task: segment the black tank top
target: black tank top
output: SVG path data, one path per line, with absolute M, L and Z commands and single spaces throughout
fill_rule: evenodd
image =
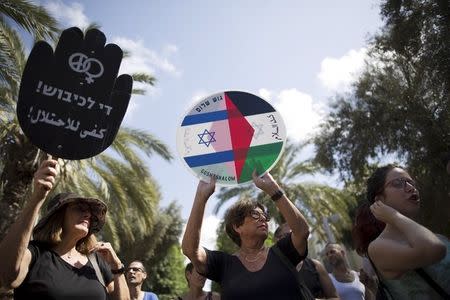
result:
M 320 281 L 319 275 L 312 260 L 308 258 L 304 259 L 302 267 L 298 273 L 299 273 L 305 284 L 311 292 L 315 298 L 323 298 L 324 296 L 324 292 L 322 287 Z
M 212 300 L 212 293 L 211 291 L 206 293 L 208 294 L 205 296 L 205 300 Z M 182 299 L 179 295 L 177 298 L 178 300 L 182 300 Z

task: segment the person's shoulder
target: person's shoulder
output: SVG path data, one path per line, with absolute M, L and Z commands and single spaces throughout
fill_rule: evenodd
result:
M 41 241 L 33 240 L 29 242 L 28 246 L 28 250 L 30 251 L 33 258 L 33 259 L 44 254 L 45 253 L 51 250 L 51 249 L 47 243 Z
M 326 273 L 329 273 L 326 270 L 325 266 L 320 261 L 316 259 L 311 258 L 310 260 L 313 264 L 317 271 L 322 271 Z
M 49 250 L 50 248 L 48 244 L 42 241 L 36 240 L 32 240 L 29 242 L 29 246 L 40 249 L 41 250 Z
M 450 238 L 441 234 L 436 234 L 436 235 L 442 242 L 446 243 L 450 243 Z
M 385 238 L 381 236 L 379 236 L 369 244 L 367 249 L 367 253 L 368 253 L 370 258 L 373 259 L 373 257 L 379 255 L 381 251 L 384 256 L 384 249 L 385 251 L 387 245 L 391 247 L 396 245 L 400 243 L 399 242 L 394 240 Z
M 158 298 L 156 294 L 152 292 L 146 291 L 144 291 L 144 300 L 157 300 Z
M 323 265 L 319 260 L 312 258 L 307 258 L 309 257 L 305 258 L 305 262 L 306 260 L 310 260 L 317 268 L 317 266 L 321 266 Z
M 218 250 L 211 250 L 204 248 L 207 254 L 208 255 L 218 257 L 230 257 L 237 256 L 237 253 L 233 254 L 230 254 L 226 252 Z

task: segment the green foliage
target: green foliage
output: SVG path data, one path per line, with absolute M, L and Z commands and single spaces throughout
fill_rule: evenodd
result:
M 359 189 L 356 194 L 362 194 L 363 183 L 375 165 L 396 160 L 406 165 L 411 173 L 420 183 L 423 205 L 423 221 L 435 231 L 450 233 L 450 204 L 448 197 L 450 190 L 450 177 L 446 173 L 443 159 L 450 151 L 450 44 L 450 18 L 448 1 L 407 1 L 389 0 L 382 2 L 381 10 L 385 23 L 381 31 L 372 40 L 365 70 L 355 84 L 352 94 L 338 96 L 335 101 L 319 135 L 315 139 L 317 150 L 315 161 L 330 171 L 338 169 L 342 177 L 347 183 L 353 181 Z
M 149 74 L 145 73 L 134 73 L 132 76 L 134 81 L 148 84 L 153 85 L 155 84 L 156 78 Z
M 225 230 L 225 225 L 224 221 L 221 221 L 216 231 L 217 238 L 216 241 L 216 246 L 218 250 L 223 251 L 230 254 L 235 253 L 239 250 L 239 247 L 230 239 Z
M 126 262 L 135 259 L 143 260 L 152 279 L 146 283 L 146 288 L 161 294 L 160 300 L 184 291 L 184 259 L 179 248 L 178 241 L 182 228 L 182 224 L 179 207 L 173 204 L 161 211 L 158 207 L 160 198 L 159 187 L 149 172 L 142 155 L 149 157 L 155 154 L 170 162 L 172 156 L 166 145 L 147 132 L 122 126 L 112 146 L 105 152 L 93 158 L 77 161 L 60 160 L 61 170 L 54 193 L 71 190 L 81 194 L 103 199 L 108 205 L 107 221 L 98 238 L 111 242 L 121 258 Z M 31 187 L 32 176 L 41 160 L 48 156 L 32 145 L 21 131 L 15 114 L 21 74 L 26 61 L 23 44 L 17 32 L 6 21 L 7 17 L 30 32 L 38 39 L 51 40 L 57 31 L 54 20 L 42 8 L 23 0 L 5 0 L 0 2 L 0 138 L 0 185 L 1 189 L 0 206 L 0 240 L 12 222 L 16 219 Z M 145 84 L 154 84 L 155 80 L 150 74 L 136 74 L 136 80 Z M 94 22 L 90 27 L 99 27 Z
M 184 271 L 184 257 L 181 252 L 179 244 L 179 238 L 182 232 L 183 222 L 180 213 L 180 207 L 173 202 L 165 209 L 160 211 L 151 217 L 151 225 L 149 229 L 145 229 L 140 223 L 136 209 L 128 207 L 126 217 L 115 228 L 120 244 L 120 250 L 118 255 L 127 263 L 136 260 L 142 261 L 147 270 L 148 277 L 144 284 L 144 289 L 152 291 L 159 295 L 169 295 L 173 296 L 183 292 L 185 284 Z
M 181 252 L 181 248 L 179 245 L 175 245 L 168 249 L 168 250 L 160 261 L 156 262 L 152 270 L 152 281 L 148 285 L 148 289 L 153 291 L 158 295 L 159 299 L 175 299 L 176 296 L 184 294 L 187 290 L 184 268 L 184 257 Z
M 2 0 L 0 3 L 0 21 L 5 21 L 6 18 L 13 20 L 16 24 L 24 29 L 34 36 L 36 39 L 41 40 L 50 39 L 54 37 L 58 32 L 57 22 L 44 8 L 29 1 L 23 0 Z

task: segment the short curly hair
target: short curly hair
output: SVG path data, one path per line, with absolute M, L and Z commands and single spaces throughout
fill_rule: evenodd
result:
M 256 201 L 249 199 L 242 199 L 233 204 L 230 208 L 226 211 L 224 220 L 225 222 L 225 226 L 226 232 L 235 244 L 237 244 L 240 248 L 241 244 L 241 239 L 239 234 L 234 230 L 234 226 L 240 227 L 244 223 L 245 217 L 249 215 L 254 209 L 259 208 L 264 212 L 266 212 L 266 208 L 260 203 Z

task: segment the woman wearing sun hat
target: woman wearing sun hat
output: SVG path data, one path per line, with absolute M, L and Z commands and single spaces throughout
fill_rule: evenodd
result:
M 8 233 L 0 244 L 0 286 L 14 288 L 14 299 L 107 299 L 107 295 L 112 299 L 129 299 L 129 294 L 124 274 L 124 266 L 109 243 L 96 241 L 94 234 L 100 230 L 104 224 L 107 208 L 106 204 L 99 199 L 84 197 L 71 193 L 62 193 L 55 196 L 48 202 L 46 211 L 35 227 L 33 228 L 41 208 L 54 185 L 58 164 L 56 160 L 45 160 L 34 175 L 34 187 L 32 196 L 16 221 L 11 227 Z

